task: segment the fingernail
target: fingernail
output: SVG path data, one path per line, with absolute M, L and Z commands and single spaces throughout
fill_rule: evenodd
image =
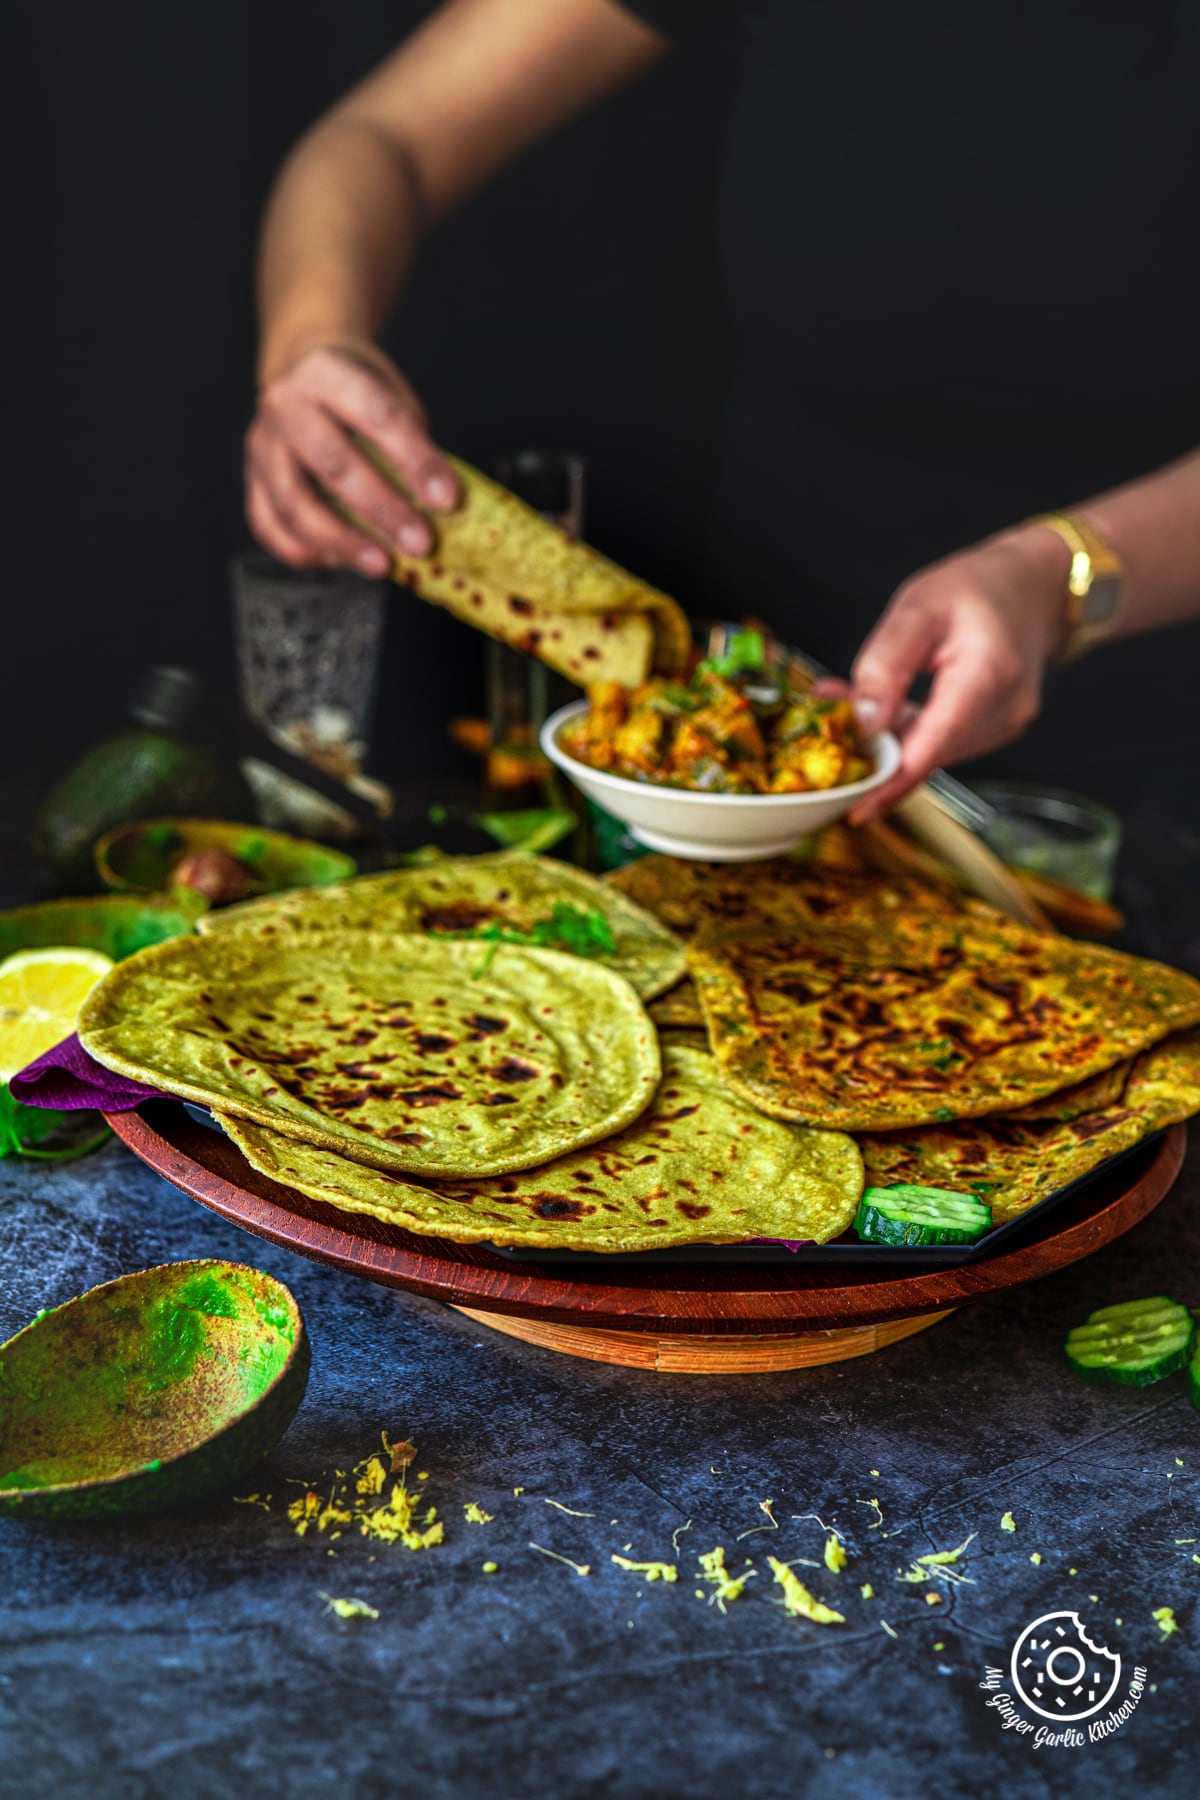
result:
M 428 533 L 421 527 L 416 524 L 403 527 L 399 535 L 399 543 L 401 548 L 409 554 L 420 555 L 424 553 L 429 546 L 429 540 Z
M 883 709 L 880 702 L 868 696 L 855 697 L 853 704 L 857 723 L 863 732 L 870 734 L 878 730 L 883 716 Z
M 457 496 L 456 487 L 452 479 L 444 475 L 435 475 L 425 483 L 425 494 L 430 504 L 440 508 L 447 508 L 453 505 Z
M 388 568 L 388 560 L 381 550 L 369 549 L 360 553 L 357 560 L 359 571 L 366 575 L 377 576 L 386 573 Z

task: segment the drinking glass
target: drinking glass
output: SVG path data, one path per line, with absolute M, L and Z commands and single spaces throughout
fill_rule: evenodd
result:
M 363 774 L 372 719 L 385 620 L 386 582 L 365 579 L 346 569 L 296 570 L 257 550 L 237 555 L 230 564 L 240 693 L 244 710 L 277 743 L 384 806 L 376 784 Z M 344 834 L 354 826 L 346 814 L 266 764 L 252 759 L 244 770 L 264 813 L 264 822 Z
M 981 830 L 986 842 L 1004 862 L 1038 872 L 1097 899 L 1107 900 L 1111 896 L 1122 827 L 1118 816 L 1099 802 L 1062 790 L 1034 784 L 998 781 L 978 781 L 974 787 L 995 812 Z

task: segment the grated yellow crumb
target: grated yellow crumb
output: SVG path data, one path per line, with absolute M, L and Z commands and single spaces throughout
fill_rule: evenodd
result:
M 494 1515 L 487 1512 L 475 1501 L 464 1504 L 463 1510 L 466 1522 L 474 1524 L 485 1524 L 493 1521 Z
M 928 1605 L 937 1605 L 942 1603 L 942 1596 L 938 1593 L 934 1591 L 928 1591 L 924 1597 Z
M 303 1537 L 311 1524 L 317 1520 L 321 1510 L 320 1500 L 317 1494 L 310 1489 L 287 1507 L 287 1516 L 292 1522 L 298 1536 Z
M 717 1546 L 711 1552 L 700 1554 L 698 1560 L 702 1578 L 712 1584 L 714 1590 L 708 1597 L 710 1604 L 715 1604 L 720 1612 L 725 1613 L 727 1604 L 741 1598 L 747 1581 L 756 1573 L 751 1565 L 746 1573 L 738 1577 L 733 1577 L 728 1573 L 724 1559 L 725 1554 L 723 1546 Z M 698 1591 L 699 1597 L 704 1597 L 702 1591 Z
M 775 1580 L 783 1589 L 782 1606 L 790 1616 L 804 1616 L 818 1623 L 828 1624 L 845 1622 L 844 1616 L 817 1599 L 804 1585 L 788 1566 L 775 1557 L 769 1556 L 767 1561 L 773 1572 Z
M 382 1493 L 386 1482 L 388 1472 L 381 1458 L 377 1455 L 366 1459 L 364 1463 L 357 1466 L 363 1470 L 356 1484 L 356 1491 L 362 1495 L 377 1495 Z
M 1036 1565 L 1041 1565 L 1043 1559 L 1041 1554 L 1035 1551 L 1031 1555 L 1029 1560 Z
M 612 1562 L 625 1570 L 644 1574 L 647 1582 L 661 1581 L 668 1584 L 676 1583 L 678 1576 L 678 1571 L 675 1565 L 657 1561 L 636 1562 L 615 1553 L 611 1557 Z
M 495 1574 L 498 1570 L 498 1565 L 493 1561 L 487 1561 L 482 1566 L 482 1572 L 486 1574 Z
M 848 1559 L 844 1546 L 835 1531 L 831 1530 L 826 1539 L 824 1550 L 824 1561 L 827 1568 L 832 1572 L 838 1573 L 845 1568 Z
M 1157 1624 L 1164 1640 L 1174 1633 L 1179 1629 L 1172 1607 L 1164 1606 L 1153 1610 L 1151 1615 Z
M 1002 1515 L 1000 1522 L 1000 1528 L 1005 1531 L 1011 1533 L 1015 1533 L 1017 1529 L 1016 1521 L 1010 1509 Z
M 870 1583 L 862 1584 L 861 1590 L 860 1590 L 862 1598 L 866 1599 L 870 1599 L 874 1597 L 874 1591 L 873 1587 Z
M 916 1564 L 923 1567 L 951 1565 L 957 1562 L 978 1534 L 972 1532 L 960 1545 L 951 1550 L 925 1554 L 914 1559 Z
M 326 1603 L 325 1610 L 333 1613 L 338 1617 L 345 1620 L 361 1618 L 376 1620 L 380 1617 L 379 1611 L 362 1599 L 333 1597 L 322 1592 L 320 1596 Z

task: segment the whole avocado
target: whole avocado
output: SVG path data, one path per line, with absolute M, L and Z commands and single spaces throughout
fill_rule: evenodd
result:
M 69 892 L 93 892 L 100 887 L 91 852 L 98 837 L 113 827 L 136 818 L 174 814 L 254 820 L 253 802 L 239 772 L 224 765 L 207 747 L 174 740 L 153 729 L 131 728 L 89 750 L 55 787 L 41 806 L 35 826 L 34 848 Z

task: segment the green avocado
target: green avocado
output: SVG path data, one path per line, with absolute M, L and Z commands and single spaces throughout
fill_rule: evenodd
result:
M 167 814 L 199 815 L 252 820 L 254 805 L 240 774 L 224 765 L 213 752 L 203 746 L 181 742 L 151 729 L 132 728 L 92 748 L 62 779 L 42 804 L 35 828 L 34 848 L 70 891 L 91 893 L 100 885 L 92 854 L 94 842 L 113 827 L 130 819 Z
M 289 1290 L 267 1273 L 229 1262 L 208 1259 L 167 1265 L 118 1278 L 41 1314 L 0 1349 L 0 1518 L 87 1518 L 147 1512 L 196 1501 L 228 1489 L 279 1442 L 303 1397 L 310 1365 L 309 1344 L 299 1309 Z

